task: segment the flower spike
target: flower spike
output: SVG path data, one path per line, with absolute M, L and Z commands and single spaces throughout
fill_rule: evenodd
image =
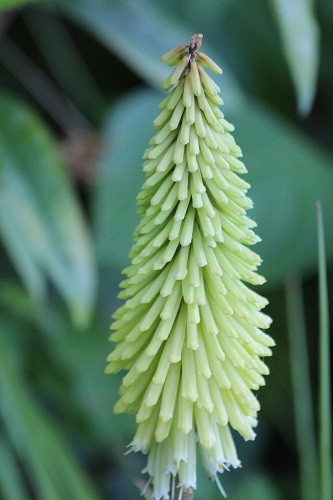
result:
M 175 487 L 182 491 L 196 490 L 196 461 L 198 448 L 207 474 L 225 494 L 218 475 L 228 468 L 240 466 L 231 431 L 235 430 L 247 440 L 254 440 L 259 404 L 255 393 L 265 382 L 263 376 L 268 374 L 268 368 L 260 358 L 270 355 L 274 340 L 263 331 L 269 327 L 272 319 L 260 311 L 269 302 L 246 284 L 257 285 L 266 281 L 256 272 L 262 260 L 250 247 L 260 240 L 252 229 L 257 225 L 245 214 L 253 205 L 247 194 L 250 185 L 239 176 L 247 171 L 240 159 L 242 155 L 231 134 L 233 126 L 226 121 L 219 107 L 222 103 L 219 87 L 206 72 L 205 67 L 218 74 L 223 72 L 211 59 L 200 51 L 203 35 L 195 34 L 188 45 L 182 45 L 164 55 L 161 59 L 175 68 L 163 86 L 171 90 L 160 106 L 160 113 L 154 121 L 156 133 L 144 155 L 143 169 L 147 177 L 136 200 L 141 219 L 134 235 L 130 266 L 123 271 L 125 277 L 119 297 L 126 301 L 115 313 L 110 340 L 118 344 L 108 358 L 106 373 L 126 372 L 120 390 L 120 398 L 115 407 L 115 413 L 127 412 L 136 414 L 137 429 L 129 448 L 149 455 L 145 472 L 150 475 L 154 499 L 159 500 L 173 498 Z

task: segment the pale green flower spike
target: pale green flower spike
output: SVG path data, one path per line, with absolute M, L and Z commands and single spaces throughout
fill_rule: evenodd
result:
M 150 475 L 154 499 L 170 499 L 176 487 L 183 491 L 196 489 L 196 450 L 198 446 L 206 472 L 225 494 L 217 475 L 231 466 L 235 468 L 240 466 L 230 428 L 236 430 L 247 440 L 253 440 L 260 405 L 255 394 L 269 372 L 261 357 L 271 355 L 272 338 L 263 332 L 271 323 L 270 317 L 259 311 L 269 302 L 244 284 L 258 285 L 266 281 L 256 271 L 261 262 L 261 258 L 248 247 L 260 240 L 252 230 L 256 225 L 246 214 L 253 202 L 245 195 L 250 185 L 237 175 L 246 173 L 246 168 L 239 159 L 241 152 L 230 133 L 233 129 L 219 108 L 223 101 L 219 96 L 220 89 L 206 72 L 204 66 L 218 74 L 223 72 L 210 58 L 200 52 L 202 34 L 193 36 L 188 46 L 182 45 L 161 57 L 168 65 L 178 65 L 163 85 L 170 92 L 160 105 L 160 113 L 154 122 L 156 133 L 144 155 L 145 182 L 137 198 L 141 220 L 135 232 L 130 266 L 123 271 L 126 276 L 119 297 L 127 301 L 114 315 L 110 340 L 118 344 L 108 358 L 107 374 L 127 370 L 120 389 L 120 398 L 115 407 L 115 413 L 135 413 L 138 427 L 129 449 L 149 454 L 145 471 Z

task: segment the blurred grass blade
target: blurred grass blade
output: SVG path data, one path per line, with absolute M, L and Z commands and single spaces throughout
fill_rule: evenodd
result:
M 317 458 L 315 438 L 315 429 L 311 391 L 309 360 L 307 345 L 304 310 L 301 283 L 298 277 L 291 277 L 286 282 L 286 297 L 287 315 L 289 339 L 290 367 L 292 380 L 294 409 L 296 429 L 296 438 L 298 450 L 302 497 L 303 500 L 312 500 L 318 497 L 318 475 Z
M 0 232 L 3 243 L 9 254 L 16 268 L 16 270 L 21 277 L 29 293 L 38 301 L 42 301 L 46 294 L 46 282 L 42 271 L 34 258 L 29 246 L 23 244 L 22 232 L 24 232 L 24 227 L 19 227 L 23 224 L 23 220 L 16 216 L 15 210 L 16 200 L 9 192 L 3 192 L 3 189 L 0 189 L 1 194 L 0 201 Z
M 0 103 L 0 236 L 16 269 L 33 297 L 40 300 L 45 296 L 46 284 L 45 277 L 50 278 L 69 308 L 73 320 L 79 325 L 87 323 L 93 308 L 95 296 L 96 272 L 89 233 L 76 198 L 65 171 L 58 157 L 56 149 L 44 126 L 31 111 L 13 98 L 1 95 Z
M 332 448 L 331 450 L 332 430 L 331 397 L 330 374 L 330 340 L 329 317 L 328 292 L 326 270 L 325 240 L 321 202 L 317 202 L 318 236 L 318 263 L 319 285 L 319 320 L 320 342 L 320 401 L 319 406 L 320 436 L 319 448 L 320 478 L 320 496 L 321 500 L 331 500 L 332 496 Z
M 10 445 L 4 435 L 0 434 L 0 497 L 4 500 L 29 500 L 29 496 L 26 490 L 16 458 Z
M 85 118 L 75 106 L 66 98 L 55 84 L 45 73 L 13 40 L 4 35 L 1 40 L 0 51 L 0 61 L 22 86 L 33 96 L 36 101 L 49 115 L 64 132 L 69 135 L 75 130 L 82 128 L 88 128 L 89 124 Z
M 3 422 L 26 471 L 29 479 L 36 489 L 37 497 L 49 500 L 58 500 L 62 498 L 70 498 L 84 500 L 94 500 L 99 498 L 88 479 L 73 460 L 69 449 L 65 445 L 62 435 L 47 416 L 41 412 L 37 405 L 31 397 L 11 361 L 5 338 L 6 332 L 6 325 L 1 325 L 0 344 L 0 379 L 1 401 L 1 413 Z
M 299 113 L 304 116 L 310 112 L 315 97 L 317 82 L 319 62 L 319 27 L 313 11 L 313 0 L 272 0 L 282 38 L 283 47 L 291 75 L 296 89 L 298 108 Z
M 41 9 L 27 10 L 23 13 L 24 19 L 35 41 L 54 77 L 58 84 L 75 104 L 91 119 L 97 120 L 105 105 L 104 99 L 90 73 L 84 61 L 76 47 L 64 23 L 59 16 L 49 8 L 47 11 Z M 57 43 L 53 42 L 57 39 Z

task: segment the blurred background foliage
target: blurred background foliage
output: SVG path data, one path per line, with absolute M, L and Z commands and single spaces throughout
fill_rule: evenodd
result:
M 256 248 L 264 260 L 262 270 L 268 281 L 261 291 L 271 299 L 267 312 L 275 319 L 271 332 L 277 343 L 270 365 L 271 374 L 259 395 L 262 406 L 257 440 L 253 443 L 236 442 L 244 469 L 224 474 L 222 479 L 231 500 L 256 499 L 272 500 L 301 498 L 299 464 L 293 408 L 291 364 L 305 348 L 297 336 L 290 352 L 287 331 L 285 281 L 301 283 L 309 347 L 313 400 L 317 404 L 318 307 L 317 302 L 315 201 L 320 199 L 323 206 L 329 264 L 333 256 L 333 116 L 332 2 L 303 0 L 167 0 L 56 0 L 50 1 L 0 0 L 0 308 L 0 497 L 6 499 L 138 499 L 144 457 L 123 454 L 135 428 L 132 416 L 112 416 L 112 407 L 115 402 L 120 378 L 103 375 L 108 346 L 108 325 L 115 306 L 121 267 L 127 265 L 133 230 L 137 222 L 135 198 L 143 180 L 140 158 L 153 132 L 152 123 L 162 96 L 161 83 L 169 69 L 159 61 L 162 54 L 199 32 L 205 33 L 204 49 L 225 71 L 219 79 L 227 119 L 236 126 L 235 141 L 242 147 L 255 207 L 252 213 L 263 241 Z M 217 490 L 199 469 L 198 499 L 219 497 Z M 303 434 L 304 448 L 309 450 L 310 466 L 317 466 L 310 418 L 308 433 Z M 306 373 L 299 372 L 298 379 L 306 381 Z M 333 275 L 331 266 L 328 279 L 332 286 Z M 289 286 L 288 298 L 295 288 Z

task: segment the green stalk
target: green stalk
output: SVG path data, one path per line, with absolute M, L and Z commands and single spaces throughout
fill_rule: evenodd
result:
M 318 259 L 319 289 L 319 328 L 320 334 L 319 371 L 320 375 L 319 412 L 320 431 L 319 438 L 320 489 L 320 496 L 321 500 L 330 500 L 332 497 L 332 464 L 331 441 L 332 434 L 331 423 L 331 413 L 330 404 L 331 398 L 330 375 L 330 349 L 329 326 L 329 318 L 328 295 L 326 271 L 325 242 L 322 211 L 320 202 L 317 202 Z
M 300 279 L 295 276 L 286 281 L 286 295 L 288 328 L 290 349 L 290 364 L 293 392 L 293 397 L 297 444 L 299 461 L 302 498 L 304 500 L 312 500 L 318 497 L 318 475 L 317 458 L 314 427 L 314 421 L 309 368 L 309 361 L 306 337 L 305 319 L 301 285 Z

